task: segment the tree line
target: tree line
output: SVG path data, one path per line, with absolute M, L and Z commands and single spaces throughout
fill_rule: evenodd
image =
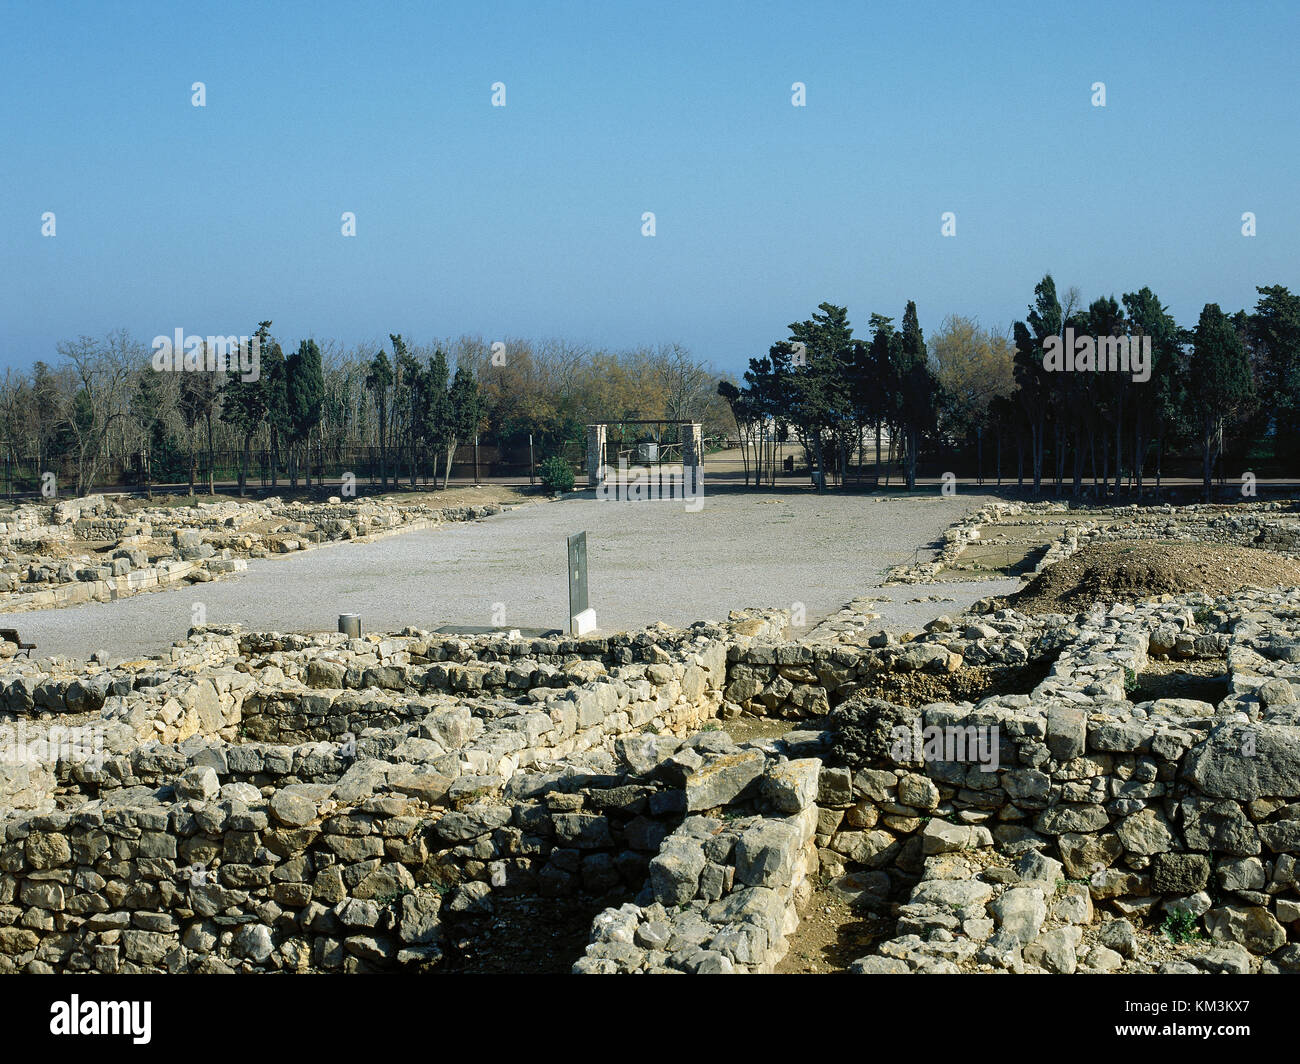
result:
M 553 455 L 577 459 L 583 454 L 587 422 L 620 418 L 703 418 L 713 433 L 727 432 L 729 415 L 714 390 L 717 373 L 677 344 L 614 351 L 555 340 L 508 339 L 494 344 L 473 335 L 419 345 L 392 333 L 387 342 L 344 347 L 310 339 L 283 347 L 265 320 L 256 329 L 257 375 L 215 370 L 160 372 L 151 364 L 150 349 L 121 329 L 101 340 L 85 337 L 58 345 L 59 362 L 37 361 L 29 371 L 7 370 L 0 388 L 0 432 L 8 469 L 65 470 L 80 495 L 122 468 L 147 490 L 156 482 L 187 478 L 192 492 L 203 474 L 212 493 L 223 455 L 242 495 L 257 472 L 276 489 L 283 477 L 293 489 L 330 469 L 342 473 L 365 452 L 382 487 L 449 479 L 458 448 L 480 436 L 484 443 L 527 458 L 531 436 L 537 460 Z M 195 359 L 201 366 L 215 363 L 205 345 Z M 33 471 L 16 487 L 36 487 Z
M 449 478 L 458 448 L 478 436 L 504 453 L 552 457 L 581 461 L 589 421 L 703 420 L 706 436 L 739 436 L 746 483 L 774 483 L 780 443 L 802 445 L 808 467 L 831 475 L 899 467 L 905 484 L 914 488 L 920 464 L 934 471 L 963 470 L 983 483 L 991 464 L 1001 484 L 1006 456 L 1014 456 L 1016 483 L 1037 493 L 1144 496 L 1153 473 L 1157 492 L 1165 469 L 1196 467 L 1208 498 L 1214 478 L 1262 467 L 1293 475 L 1300 462 L 1300 298 L 1281 285 L 1259 287 L 1256 306 L 1229 314 L 1207 303 L 1194 327 L 1181 327 L 1149 287 L 1084 303 L 1074 287 L 1061 294 L 1050 274 L 1038 282 L 1024 317 L 1004 331 L 951 315 L 927 339 L 912 301 L 899 320 L 873 312 L 865 336 L 855 336 L 846 307 L 825 303 L 749 364 L 740 381 L 725 377 L 677 343 L 614 351 L 553 340 L 457 338 L 416 345 L 400 335 L 350 348 L 311 338 L 283 348 L 266 320 L 255 331 L 261 366 L 255 381 L 234 372 L 156 372 L 148 348 L 123 331 L 58 344 L 60 361 L 7 370 L 0 388 L 0 431 L 10 486 L 30 490 L 41 470 L 66 471 L 80 495 L 121 469 L 134 484 L 187 479 L 193 492 L 201 469 L 212 492 L 219 467 L 244 490 L 256 474 L 276 489 L 284 476 L 290 487 L 365 463 L 383 486 Z M 1118 372 L 1054 372 L 1043 365 L 1045 343 L 1070 334 L 1143 339 L 1152 352 L 1149 378 Z M 638 427 L 611 431 L 611 444 L 637 442 Z
M 1293 474 L 1300 462 L 1300 298 L 1281 285 L 1259 287 L 1256 307 L 1227 314 L 1216 304 L 1205 304 L 1194 327 L 1181 327 L 1150 288 L 1083 303 L 1075 287 L 1060 295 L 1051 274 L 1039 281 L 1025 316 L 1006 331 L 985 329 L 972 319 L 950 315 L 927 345 L 914 302 L 907 302 L 900 325 L 879 313 L 869 316 L 869 338 L 855 338 L 846 307 L 823 302 L 808 320 L 790 324 L 788 336 L 751 361 L 741 383 L 723 379 L 717 389 L 733 413 L 741 441 L 746 483 L 774 483 L 777 443 L 786 439 L 801 445 L 810 469 L 840 473 L 868 453 L 874 435 L 876 469 L 880 469 L 882 435 L 912 489 L 922 456 L 946 470 L 961 460 L 984 482 L 987 443 L 991 441 L 1000 485 L 1004 450 L 1015 453 L 1017 483 L 1040 494 L 1050 482 L 1056 494 L 1118 496 L 1126 487 L 1142 499 L 1153 463 L 1157 493 L 1167 459 L 1197 463 L 1207 500 L 1215 477 L 1240 476 L 1256 461 Z M 1144 373 L 1095 368 L 1091 355 L 1078 371 L 1064 371 L 1043 358 L 1054 337 L 1116 351 L 1119 339 L 1151 354 Z

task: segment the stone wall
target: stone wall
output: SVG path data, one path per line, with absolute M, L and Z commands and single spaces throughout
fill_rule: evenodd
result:
M 275 767 L 255 744 L 227 747 L 223 763 L 212 748 L 137 753 L 130 766 L 138 774 L 75 809 L 9 816 L 0 848 L 0 970 L 138 972 L 321 970 L 363 971 L 434 964 L 492 914 L 493 898 L 519 893 L 604 895 L 642 891 L 652 921 L 656 896 L 724 902 L 705 915 L 720 926 L 734 924 L 736 961 L 775 956 L 792 924 L 794 899 L 811 864 L 817 762 L 784 762 L 753 746 L 738 746 L 722 733 L 704 731 L 685 741 L 661 734 L 623 736 L 608 750 L 589 749 L 548 770 L 444 778 L 425 763 L 383 759 L 383 734 L 359 740 L 354 756 L 323 756 L 313 770 L 294 754 Z M 489 730 L 476 731 L 468 714 L 443 713 L 426 723 L 469 761 Z M 661 960 L 687 970 L 709 970 L 718 957 L 698 957 L 698 937 Z M 712 856 L 691 874 L 675 862 L 708 836 Z M 333 782 L 291 782 L 290 768 L 304 776 Z
M 419 780 L 348 772 L 336 783 L 277 786 L 269 800 L 247 782 L 221 783 L 215 768 L 189 768 L 174 780 L 169 800 L 126 791 L 73 813 L 53 813 L 7 822 L 0 860 L 0 970 L 135 972 L 322 970 L 361 971 L 430 964 L 441 959 L 445 933 L 464 935 L 491 912 L 491 895 L 532 892 L 547 896 L 638 889 L 659 842 L 681 818 L 682 795 L 593 757 L 592 771 L 551 778 L 523 775 L 508 788 L 484 786 L 462 793 L 451 808 L 431 803 Z
M 601 657 L 569 660 L 563 686 L 474 684 L 475 695 L 448 691 L 455 668 L 485 675 L 505 667 L 487 658 L 493 640 L 460 641 L 459 664 L 419 663 L 447 648 L 428 634 L 337 642 L 328 637 L 247 636 L 235 630 L 197 631 L 152 673 L 88 665 L 55 678 L 30 662 L 11 684 L 32 694 L 18 761 L 6 749 L 0 858 L 0 971 L 374 970 L 439 962 L 445 923 L 454 944 L 491 913 L 494 893 L 635 895 L 662 840 L 690 813 L 723 806 L 750 782 L 721 766 L 725 736 L 700 733 L 691 748 L 672 733 L 696 733 L 717 711 L 725 678 L 725 645 L 701 631 L 588 647 Z M 320 642 L 331 644 L 342 679 L 355 678 L 358 688 L 308 687 Z M 54 730 L 92 729 L 101 744 L 94 750 L 51 751 Z M 529 682 L 550 678 L 543 647 L 533 662 L 506 655 Z M 641 657 L 651 661 L 604 665 L 602 661 Z
M 816 801 L 820 763 L 817 759 L 769 759 L 753 750 L 725 754 L 715 765 L 694 765 L 686 781 L 688 795 L 707 788 L 716 792 L 687 803 L 700 809 L 722 797 L 723 816 L 691 816 L 663 841 L 649 866 L 650 882 L 637 902 L 605 910 L 593 920 L 592 941 L 573 969 L 578 974 L 682 972 L 697 973 L 771 972 L 787 951 L 787 936 L 799 927 L 799 911 L 812 891 L 810 877 L 818 867 L 813 841 L 817 820 Z M 752 800 L 743 802 L 744 789 L 731 798 L 738 780 L 751 778 Z M 732 777 L 721 790 L 718 785 L 723 776 Z
M 856 965 L 860 971 L 1113 970 L 1128 962 L 1124 923 L 1177 918 L 1208 936 L 1203 970 L 1289 970 L 1300 957 L 1300 592 L 1247 592 L 1029 618 L 1011 612 L 936 621 L 910 639 L 854 634 L 811 644 L 785 643 L 780 610 L 733 615 L 727 623 L 583 640 L 440 636 L 413 630 L 361 639 L 200 629 L 147 668 L 16 662 L 0 689 L 11 720 L 24 723 L 21 755 L 0 761 L 0 971 L 378 970 L 445 963 L 511 894 L 609 898 L 575 971 L 770 971 L 781 957 L 815 873 L 833 890 L 894 919 L 896 931 Z M 1025 691 L 911 704 L 874 697 L 883 676 L 954 684 L 967 670 L 1033 670 L 1038 679 Z M 1216 703 L 1159 697 L 1137 700 L 1138 678 L 1158 661 L 1222 662 L 1226 696 Z M 799 719 L 799 729 L 780 738 L 736 744 L 710 721 L 743 713 Z M 102 744 L 93 758 L 58 748 L 65 728 L 94 729 Z
M 1292 970 L 1300 961 L 1300 707 L 1291 681 L 1300 682 L 1295 625 L 1280 626 L 1300 601 L 1300 593 L 1244 593 L 1194 610 L 1222 629 L 1181 639 L 1196 627 L 1192 602 L 1123 607 L 1086 617 L 1079 637 L 1061 653 L 1050 675 L 1029 694 L 987 698 L 976 706 L 939 703 L 911 709 L 864 697 L 850 698 L 834 712 L 819 740 L 827 749 L 818 832 L 822 871 L 857 899 L 883 906 L 903 894 L 897 938 L 861 964 L 861 971 L 956 970 L 959 964 L 1018 970 L 1073 971 L 1095 909 L 1116 920 L 1173 919 L 1209 938 L 1204 970 Z M 1130 702 L 1124 698 L 1147 662 L 1155 631 L 1161 654 L 1225 656 L 1230 695 L 1217 705 L 1179 697 Z M 996 735 L 996 757 L 986 759 L 900 758 L 899 735 L 954 736 Z M 1117 951 L 1098 945 L 1092 968 L 1118 968 Z
M 856 632 L 838 641 L 761 641 L 757 639 L 734 643 L 728 649 L 728 683 L 724 716 L 737 713 L 794 719 L 825 716 L 834 707 L 888 673 L 903 677 L 916 673 L 947 677 L 973 665 L 991 670 L 990 681 L 999 674 L 1009 677 L 1035 659 L 1053 655 L 1069 637 L 1069 628 L 1051 628 L 1034 619 L 1006 610 L 957 625 L 945 616 L 929 624 L 925 632 L 901 639 L 883 632 L 859 639 Z

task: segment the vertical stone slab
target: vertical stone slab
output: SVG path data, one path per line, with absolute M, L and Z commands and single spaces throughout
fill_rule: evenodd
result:
M 603 424 L 588 425 L 587 444 L 587 468 L 588 486 L 598 486 L 601 481 L 600 470 L 604 462 L 607 433 L 607 426 Z
M 589 607 L 586 531 L 567 537 L 567 546 L 569 594 L 570 634 L 576 636 L 584 635 L 596 629 L 595 611 Z

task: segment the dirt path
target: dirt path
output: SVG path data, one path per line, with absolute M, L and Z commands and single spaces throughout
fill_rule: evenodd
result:
M 814 891 L 806 909 L 801 915 L 799 927 L 789 939 L 789 950 L 775 970 L 777 974 L 829 974 L 844 973 L 851 962 L 869 953 L 872 942 L 893 933 L 894 921 L 888 918 L 856 910 L 840 896 L 832 891 L 820 889 Z

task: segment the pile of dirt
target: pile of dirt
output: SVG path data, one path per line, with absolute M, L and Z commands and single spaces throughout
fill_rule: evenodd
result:
M 1245 587 L 1300 586 L 1300 563 L 1261 549 L 1202 543 L 1115 540 L 1091 544 L 1039 573 L 1026 587 L 1007 598 L 1006 603 L 1027 614 L 1072 613 L 1088 608 L 1094 602 L 1133 602 L 1161 595 L 1200 591 L 1215 594 L 1231 594 Z

